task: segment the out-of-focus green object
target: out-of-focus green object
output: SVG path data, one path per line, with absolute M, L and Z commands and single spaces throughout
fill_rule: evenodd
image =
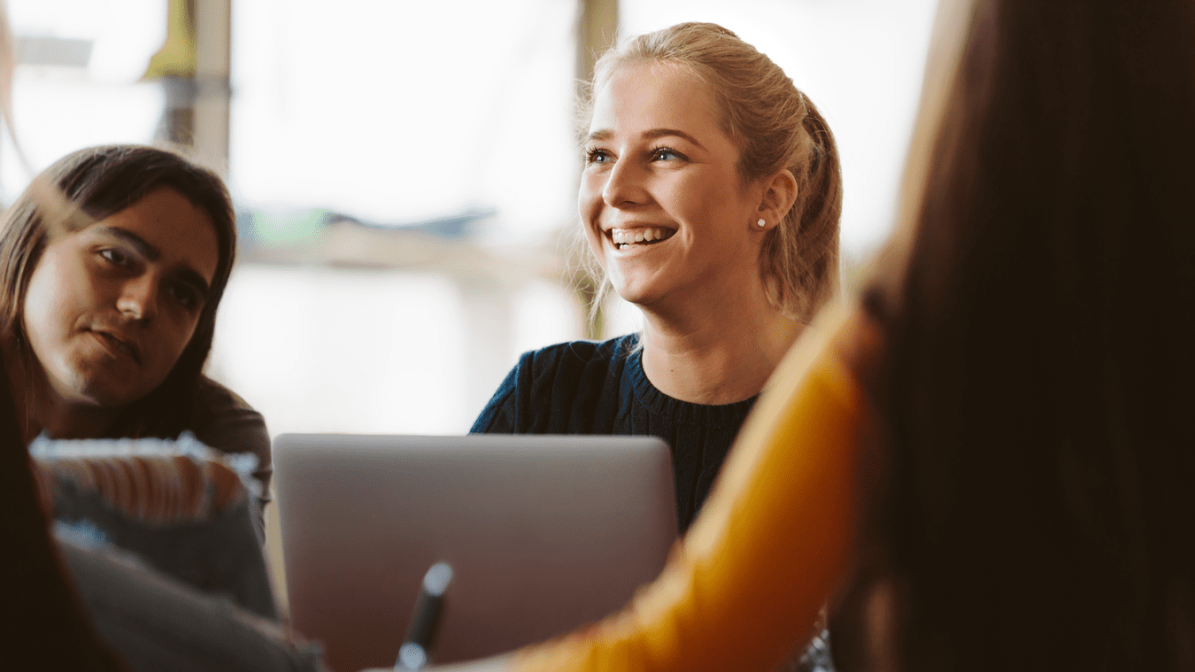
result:
M 166 77 L 193 78 L 196 72 L 197 50 L 194 15 L 194 0 L 167 0 L 168 6 L 166 39 L 160 50 L 151 58 L 142 80 L 148 80 Z
M 249 213 L 244 217 L 247 228 L 247 238 L 257 244 L 268 246 L 277 246 L 314 241 L 325 233 L 325 228 L 332 218 L 332 213 L 323 209 L 309 209 L 303 210 L 270 213 L 261 211 Z

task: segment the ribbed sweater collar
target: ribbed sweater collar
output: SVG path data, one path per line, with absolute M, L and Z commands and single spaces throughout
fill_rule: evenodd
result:
M 654 386 L 647 377 L 642 364 L 642 349 L 634 349 L 627 357 L 625 373 L 629 378 L 636 401 L 650 412 L 679 423 L 708 426 L 713 425 L 740 425 L 753 407 L 758 395 L 745 400 L 728 404 L 716 405 L 699 404 L 680 400 L 667 395 Z M 638 336 L 629 336 L 625 347 L 632 350 L 637 344 Z

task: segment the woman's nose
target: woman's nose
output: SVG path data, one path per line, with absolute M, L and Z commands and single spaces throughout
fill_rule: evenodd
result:
M 156 313 L 157 291 L 157 284 L 153 277 L 147 274 L 129 280 L 122 285 L 121 292 L 117 302 L 117 308 L 121 314 L 139 321 L 149 321 Z
M 624 159 L 616 162 L 608 174 L 608 178 L 604 186 L 602 194 L 604 202 L 611 207 L 622 207 L 644 203 L 647 199 L 647 194 L 644 182 L 644 171 L 632 161 Z

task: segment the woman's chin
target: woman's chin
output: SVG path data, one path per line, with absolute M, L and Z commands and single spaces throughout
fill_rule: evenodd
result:
M 87 406 L 99 409 L 119 409 L 144 397 L 153 389 L 138 379 L 120 375 L 104 369 L 94 370 L 76 368 L 65 371 L 62 375 L 51 378 L 50 384 L 63 399 L 80 406 Z
M 146 396 L 141 390 L 100 382 L 78 389 L 76 399 L 85 405 L 92 406 L 97 409 L 118 410 Z
M 649 310 L 660 301 L 664 294 L 661 288 L 655 287 L 649 283 L 613 283 L 613 290 L 623 300 L 643 310 Z

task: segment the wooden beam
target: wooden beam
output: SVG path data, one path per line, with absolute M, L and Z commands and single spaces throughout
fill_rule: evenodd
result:
M 577 39 L 576 77 L 579 82 L 588 82 L 592 76 L 594 65 L 601 54 L 614 44 L 617 38 L 619 0 L 578 0 L 580 7 L 580 15 L 578 24 Z
M 194 111 L 193 159 L 223 175 L 227 174 L 229 155 L 231 40 L 231 0 L 202 0 L 195 5 L 195 26 L 196 46 L 195 77 L 197 88 Z
M 617 39 L 618 19 L 618 0 L 579 0 L 579 15 L 576 37 L 576 66 L 575 70 L 577 86 L 575 100 L 581 105 L 587 92 L 587 86 L 592 77 L 595 63 L 605 51 L 615 44 Z M 564 265 L 574 271 L 570 284 L 582 306 L 583 313 L 589 318 L 587 325 L 587 337 L 596 340 L 604 336 L 604 315 L 601 306 L 595 306 L 602 279 L 585 272 L 585 265 L 575 258 Z M 583 250 L 583 246 L 569 245 L 568 249 L 575 251 Z M 569 236 L 581 235 L 579 231 L 565 232 Z M 579 118 L 581 110 L 577 109 L 573 115 Z M 577 180 L 581 179 L 578 171 Z

